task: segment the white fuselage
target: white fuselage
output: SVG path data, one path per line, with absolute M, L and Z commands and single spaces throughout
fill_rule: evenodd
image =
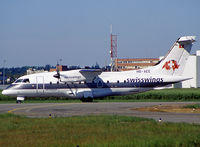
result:
M 152 75 L 150 69 L 143 70 L 134 71 L 118 72 L 103 72 L 99 75 L 95 77 L 92 81 L 87 81 L 85 77 L 81 74 L 80 74 L 79 70 L 65 71 L 61 72 L 62 75 L 65 76 L 64 81 L 58 79 L 53 77 L 57 72 L 47 72 L 29 75 L 23 76 L 21 77 L 7 88 L 7 89 L 2 92 L 5 96 L 6 95 L 21 97 L 47 97 L 51 96 L 58 97 L 85 98 L 91 97 L 91 98 L 108 96 L 115 95 L 123 95 L 142 92 L 154 89 L 155 88 L 164 86 L 179 81 L 185 80 L 187 78 L 179 77 L 171 77 L 156 75 Z
M 98 70 L 89 69 L 83 69 L 68 71 L 58 72 L 47 72 L 29 75 L 21 77 L 1 93 L 5 95 L 17 96 L 19 100 L 24 99 L 24 97 L 45 97 L 49 96 L 79 98 L 79 99 L 86 98 L 91 98 L 108 96 L 113 95 L 122 95 L 142 92 L 165 86 L 169 84 L 175 83 L 186 80 L 191 78 L 181 76 L 190 53 L 193 42 L 195 42 L 195 36 L 183 36 L 176 41 L 171 48 L 164 58 L 158 62 L 155 66 L 149 68 L 130 71 L 120 72 L 102 72 Z

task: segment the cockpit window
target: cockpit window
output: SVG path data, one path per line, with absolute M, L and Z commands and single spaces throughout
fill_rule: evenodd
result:
M 15 83 L 30 83 L 29 79 L 19 79 L 14 82 Z
M 24 80 L 23 79 L 19 79 L 14 82 L 15 83 L 20 83 Z
M 23 83 L 30 83 L 29 79 L 25 79 L 24 78 Z

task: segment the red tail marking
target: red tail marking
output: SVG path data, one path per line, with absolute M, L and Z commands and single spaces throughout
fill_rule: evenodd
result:
M 165 68 L 166 70 L 170 70 L 171 69 L 169 65 L 167 65 L 171 62 L 169 61 L 168 61 L 163 65 L 162 69 Z
M 172 60 L 165 62 L 165 63 L 162 68 L 162 69 L 166 68 L 164 69 L 169 70 L 172 68 L 173 70 L 178 69 L 180 65 L 177 64 L 177 61 L 173 60 Z M 170 63 L 171 61 L 171 65 Z M 169 64 L 170 64 L 170 65 L 169 66 Z
M 173 66 L 172 65 L 173 70 L 178 69 L 180 65 L 179 66 L 175 60 L 172 60 Z

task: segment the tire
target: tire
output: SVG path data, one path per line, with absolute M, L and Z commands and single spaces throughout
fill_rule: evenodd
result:
M 23 102 L 21 100 L 17 100 L 16 102 L 17 104 L 21 104 Z

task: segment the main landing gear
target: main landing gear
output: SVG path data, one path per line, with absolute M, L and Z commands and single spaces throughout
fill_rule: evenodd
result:
M 87 98 L 81 98 L 80 100 L 83 102 L 93 102 L 93 98 L 89 97 Z

